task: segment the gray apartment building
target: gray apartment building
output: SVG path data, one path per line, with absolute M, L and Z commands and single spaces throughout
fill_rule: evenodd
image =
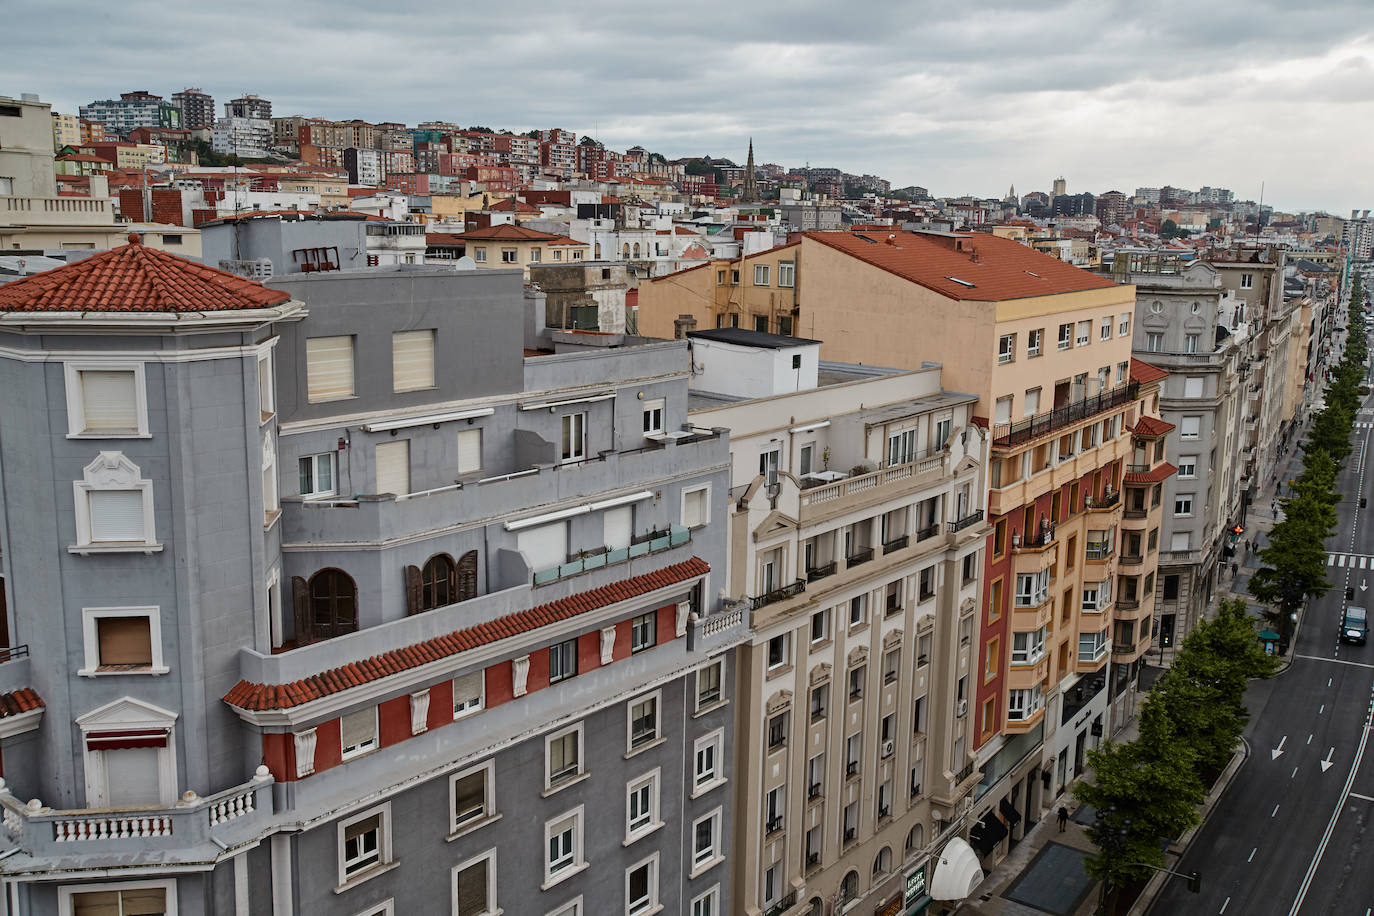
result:
M 266 287 L 134 243 L 0 289 L 0 568 L 5 647 L 0 656 L 0 874 L 9 911 L 27 914 L 455 914 L 459 916 L 729 913 L 735 651 L 748 620 L 716 599 L 726 568 L 727 433 L 688 425 L 685 342 L 530 354 L 526 315 L 544 304 L 523 294 L 520 271 L 459 272 L 411 266 L 278 278 Z

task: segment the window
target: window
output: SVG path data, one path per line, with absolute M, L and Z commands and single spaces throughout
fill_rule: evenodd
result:
M 857 838 L 858 815 L 858 802 L 856 801 L 844 807 L 842 815 L 842 843 L 847 844 L 852 842 Z
M 494 762 L 489 762 L 478 767 L 459 773 L 452 778 L 450 786 L 452 814 L 450 832 L 455 833 L 464 828 L 484 821 L 494 816 Z
M 1091 324 L 1091 320 L 1082 320 L 1077 323 L 1077 330 L 1075 342 L 1075 346 L 1085 346 L 1090 342 Z
M 406 495 L 410 493 L 410 443 L 408 439 L 385 441 L 375 445 L 375 471 L 376 477 L 375 492 L 381 494 Z
M 391 855 L 390 828 L 390 809 L 388 804 L 341 822 L 338 827 L 339 837 L 339 884 L 344 885 L 354 878 L 374 867 L 389 862 Z
M 723 658 L 697 670 L 697 708 L 701 709 L 716 703 L 722 699 L 722 678 L 724 663 Z
M 579 807 L 545 823 L 546 853 L 545 864 L 545 888 L 565 878 L 583 864 L 582 855 L 582 822 L 583 807 Z
M 1196 477 L 1196 470 L 1197 456 L 1193 455 L 1184 455 L 1179 457 L 1178 464 L 1178 476 L 1181 478 L 1192 478 Z
M 133 916 L 137 914 L 173 914 L 177 913 L 175 880 L 165 880 L 136 884 L 125 882 L 97 885 L 81 884 L 59 888 L 60 912 L 69 916 Z
M 1115 378 L 1115 384 L 1118 385 L 1125 383 L 1128 371 L 1129 362 L 1122 362 L 1117 364 Z
M 952 418 L 946 418 L 936 422 L 934 433 L 934 441 L 931 446 L 938 450 L 943 450 L 949 439 L 952 427 Z
M 1078 658 L 1079 662 L 1095 662 L 1105 654 L 1107 646 L 1107 635 L 1105 630 L 1100 632 L 1079 635 Z
M 1185 345 L 1184 352 L 1190 354 L 1194 354 L 1199 352 L 1199 348 L 1200 335 L 1194 334 L 1187 334 L 1185 337 Z
M 631 649 L 632 653 L 638 652 L 654 646 L 656 638 L 656 612 L 651 611 L 633 618 L 631 622 Z
M 694 744 L 694 760 L 693 795 L 706 790 L 724 782 L 719 770 L 723 741 L 723 730 L 717 730 L 696 740 Z
M 170 670 L 164 665 L 160 629 L 160 613 L 157 607 L 98 607 L 83 609 L 84 664 L 77 674 L 84 676 L 133 673 L 146 674 L 163 674 Z
M 1182 440 L 1195 440 L 1199 438 L 1200 422 L 1200 416 L 1184 416 L 1180 418 L 1179 437 Z
M 660 698 L 658 692 L 638 700 L 633 700 L 628 703 L 628 746 L 630 750 L 642 748 L 656 741 L 659 736 L 659 722 L 658 711 Z
M 452 869 L 453 885 L 452 891 L 454 916 L 489 916 L 497 911 L 496 892 L 496 850 L 491 850 L 479 856 L 461 863 Z
M 664 428 L 663 423 L 666 399 L 661 398 L 645 401 L 642 410 L 642 419 L 643 433 L 646 435 L 662 433 Z
M 731 270 L 731 284 L 738 285 L 740 281 L 740 274 L 739 270 Z
M 1163 348 L 1163 333 L 1146 333 L 1146 350 L 1149 352 L 1162 352 Z
M 435 374 L 434 353 L 435 331 L 430 329 L 394 332 L 392 336 L 393 380 L 393 392 L 404 392 L 435 388 Z
M 682 491 L 681 523 L 684 527 L 697 528 L 709 523 L 710 514 L 709 509 L 710 486 L 704 486 L 693 489 Z
M 866 607 L 867 603 L 867 593 L 851 597 L 849 604 L 849 624 L 850 628 L 862 625 L 867 619 Z
M 1066 350 L 1072 348 L 1073 334 L 1073 327 L 1072 323 L 1063 323 L 1058 326 L 1058 350 Z
M 1042 349 L 1044 329 L 1036 329 L 1028 332 L 1027 337 L 1027 355 L 1030 359 L 1042 355 Z
M 314 498 L 332 496 L 336 494 L 336 455 L 332 452 L 301 457 L 298 463 L 300 496 L 307 498 Z
M 717 270 L 717 285 L 724 285 L 725 279 L 725 272 L 722 270 Z
M 719 898 L 720 892 L 719 886 L 715 886 L 705 893 L 693 899 L 691 912 L 690 916 L 723 916 L 720 906 Z M 780 285 L 782 278 L 782 273 L 780 264 Z
M 830 609 L 826 608 L 811 615 L 811 641 L 815 643 L 827 640 L 830 634 Z
M 998 360 L 999 364 L 1005 364 L 1015 360 L 1016 334 L 1007 334 L 999 336 L 999 345 Z
M 583 908 L 583 898 L 580 896 L 560 908 L 548 914 L 548 916 L 587 916 L 586 912 Z M 560 251 L 554 250 L 554 259 L 559 261 Z
M 1041 392 L 1042 388 L 1036 387 L 1025 391 L 1023 405 L 1023 416 L 1032 416 L 1039 412 Z
M 630 783 L 627 787 L 626 818 L 626 842 L 630 842 L 646 834 L 661 825 L 659 817 L 659 770 L 655 770 Z
M 692 829 L 692 871 L 696 872 L 707 867 L 720 858 L 721 809 L 717 809 L 695 820 Z
M 1050 573 L 1049 568 L 1035 573 L 1022 573 L 1017 575 L 1015 601 L 1016 607 L 1039 607 L 1049 599 Z
M 1034 631 L 1013 633 L 1011 663 L 1018 665 L 1029 665 L 1037 663 L 1044 657 L 1046 630 L 1044 626 Z
M 367 753 L 378 748 L 377 710 L 375 706 L 341 716 L 341 737 L 342 759 L 347 760 Z
M 1203 397 L 1203 387 L 1204 379 L 1201 377 L 1189 377 L 1184 379 L 1185 386 L 1184 395 L 1185 398 L 1199 398 Z
M 319 403 L 354 397 L 354 338 L 350 335 L 306 339 L 307 403 Z
M 933 640 L 933 634 L 928 632 L 919 635 L 917 647 L 918 653 L 916 664 L 917 668 L 923 667 L 929 663 Z
M 786 745 L 788 712 L 783 712 L 769 718 L 767 728 L 768 750 L 773 751 Z
M 827 705 L 829 684 L 821 684 L 812 688 L 810 692 L 810 715 L 812 722 L 824 717 Z
M 788 664 L 790 660 L 790 634 L 784 633 L 770 638 L 767 645 L 767 665 L 769 670 L 776 669 Z
M 474 249 L 474 259 L 476 263 L 485 263 L 487 260 L 487 249 L 478 247 Z
M 102 451 L 83 471 L 83 480 L 73 482 L 78 553 L 105 548 L 155 550 L 162 549 L 156 542 L 153 509 L 152 481 L 142 479 L 139 468 L 118 451 Z
M 866 675 L 866 666 L 861 665 L 849 670 L 848 675 L 848 684 L 849 696 L 851 700 L 859 699 L 863 696 L 863 692 Z
M 275 414 L 275 393 L 272 351 L 267 350 L 259 355 L 258 362 L 258 383 L 260 419 L 264 422 Z
M 515 249 L 504 248 L 500 250 L 502 263 L 513 264 L 518 262 L 518 251 Z
M 582 724 L 553 734 L 546 738 L 546 781 L 549 788 L 579 775 L 583 772 L 581 750 Z
M 778 286 L 784 288 L 792 288 L 795 284 L 795 263 L 790 261 L 783 261 L 778 263 Z
M 577 638 L 572 638 L 549 648 L 549 682 L 554 683 L 575 676 L 578 670 L 577 665 Z
M 995 412 L 994 425 L 1002 425 L 1010 422 L 1013 403 L 1013 396 L 1007 395 L 997 399 L 995 403 Z
M 453 695 L 454 719 L 459 718 L 480 710 L 483 706 L 484 674 L 481 670 L 454 678 L 453 683 Z
M 325 639 L 357 631 L 356 585 L 350 576 L 338 569 L 326 569 L 315 573 L 303 588 L 296 585 L 299 579 L 293 581 L 293 590 L 296 596 L 296 640 L 303 644 L 318 639 Z
M 1118 332 L 1118 336 L 1126 336 L 1130 333 L 1131 313 L 1124 313 L 1119 316 Z
M 1112 333 L 1112 326 L 1113 322 L 1111 316 L 1106 316 L 1101 319 L 1100 324 L 1100 340 L 1106 341 L 1111 339 Z
M 655 910 L 658 905 L 658 854 L 628 869 L 625 877 L 626 905 L 625 912 L 627 916 L 638 916 Z
M 1170 542 L 1170 550 L 1175 551 L 1186 551 L 1191 549 L 1191 531 L 1172 532 Z
M 457 470 L 460 475 L 479 471 L 482 467 L 482 428 L 473 428 L 459 431 L 457 438 L 458 452 Z
M 1028 689 L 1016 689 L 1008 691 L 1008 721 L 1023 721 L 1033 716 L 1041 708 L 1042 695 L 1039 687 Z
M 770 271 L 768 265 L 754 265 L 753 280 L 755 286 L 770 286 L 770 281 L 769 275 Z
M 782 829 L 784 824 L 785 804 L 785 787 L 780 785 L 768 790 L 765 796 L 764 814 L 765 818 L 764 830 L 765 834 L 770 834 Z
M 935 566 L 930 566 L 921 570 L 918 577 L 918 600 L 922 602 L 932 599 L 935 595 Z
M 1249 289 L 1253 288 L 1253 274 L 1241 274 L 1239 287 L 1242 289 Z
M 1174 516 L 1188 516 L 1192 515 L 1192 506 L 1193 498 L 1190 493 L 1189 495 L 1179 495 L 1175 497 Z
M 149 435 L 144 368 L 142 363 L 103 363 L 65 364 L 65 377 L 69 435 L 75 436 L 126 438 Z
M 583 460 L 586 455 L 585 426 L 586 413 L 565 414 L 561 419 L 561 457 L 563 461 L 570 461 Z
M 531 263 L 540 263 L 541 261 L 542 249 L 533 246 L 528 252 L 528 261 Z
M 916 442 L 916 429 L 912 428 L 894 433 L 888 437 L 888 446 L 887 465 L 892 466 L 908 463 L 917 458 Z

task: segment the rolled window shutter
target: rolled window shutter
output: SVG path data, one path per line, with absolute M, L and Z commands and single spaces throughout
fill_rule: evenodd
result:
M 405 567 L 405 580 L 407 611 L 409 615 L 414 615 L 423 610 L 422 603 L 422 585 L 421 572 L 418 567 L 412 565 Z
M 398 496 L 410 493 L 410 466 L 409 439 L 379 443 L 375 448 L 376 466 L 376 493 L 391 493 Z
M 295 635 L 297 645 L 304 645 L 312 642 L 309 592 L 306 580 L 301 577 L 292 577 L 291 581 L 293 616 Z
M 85 426 L 89 430 L 136 430 L 138 426 L 134 371 L 124 371 L 82 370 L 80 374 Z
M 341 717 L 341 743 L 344 748 L 355 747 L 375 739 L 377 731 L 376 707 L 373 707 L 346 714 Z
M 143 494 L 141 490 L 90 490 L 89 497 L 91 540 L 97 542 L 119 542 L 142 541 L 146 539 Z
M 354 392 L 354 357 L 352 336 L 311 338 L 306 341 L 307 369 L 307 401 L 315 403 L 351 397 Z
M 152 666 L 152 653 L 149 618 L 145 617 L 104 617 L 97 620 L 100 665 L 129 665 Z
M 458 473 L 466 473 L 476 471 L 482 467 L 481 454 L 481 437 L 482 431 L 479 429 L 461 430 L 458 435 Z
M 435 387 L 434 354 L 434 330 L 397 331 L 392 335 L 393 349 L 393 389 L 397 392 L 418 390 Z
M 456 601 L 463 601 L 478 596 L 478 554 L 476 550 L 466 552 L 457 563 L 457 582 Z

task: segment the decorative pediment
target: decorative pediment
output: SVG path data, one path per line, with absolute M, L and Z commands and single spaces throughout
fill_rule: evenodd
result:
M 960 613 L 962 614 L 971 612 L 976 607 L 976 600 L 973 596 L 969 596 L 964 598 L 960 605 Z
M 176 713 L 131 697 L 122 697 L 88 712 L 74 720 L 82 731 L 100 731 L 158 729 L 170 729 L 178 717 Z
M 139 467 L 118 451 L 101 451 L 93 461 L 84 468 L 84 481 L 96 489 L 135 489 L 141 481 Z
M 831 678 L 832 665 L 823 662 L 814 666 L 811 670 L 809 676 L 809 683 L 812 685 L 817 685 L 828 682 Z
M 900 645 L 903 640 L 903 630 L 900 628 L 896 628 L 884 636 L 882 643 L 884 649 L 890 649 Z
M 868 656 L 868 646 L 859 646 L 850 651 L 847 657 L 847 662 L 850 667 L 860 664 L 866 661 Z
M 962 474 L 975 469 L 980 465 L 972 456 L 966 456 L 957 465 L 954 472 L 957 475 Z
M 772 510 L 754 530 L 753 537 L 756 542 L 764 540 L 778 535 L 796 530 L 798 526 L 797 520 L 778 510 Z
M 778 691 L 770 697 L 766 705 L 766 712 L 771 715 L 780 711 L 790 706 L 793 694 L 791 690 L 782 689 Z

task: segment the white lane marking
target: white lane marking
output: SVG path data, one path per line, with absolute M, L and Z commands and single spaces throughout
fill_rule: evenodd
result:
M 1324 704 L 1322 704 L 1319 709 L 1319 713 L 1318 714 L 1320 715 L 1324 713 Z
M 1287 736 L 1285 734 L 1281 739 L 1277 747 L 1271 750 L 1271 760 L 1275 760 L 1284 753 L 1284 744 L 1285 746 Z
M 1332 678 L 1328 678 L 1328 682 L 1327 686 L 1330 687 L 1332 686 Z
M 1366 668 L 1374 669 L 1374 664 L 1356 662 L 1316 656 L 1306 655 L 1297 655 L 1296 658 L 1308 659 Z
M 1253 858 L 1257 851 L 1257 847 L 1251 849 L 1252 850 L 1247 859 L 1247 863 L 1252 862 Z
M 1371 802 L 1374 802 L 1374 797 L 1358 793 L 1350 792 L 1350 797 L 1359 799 Z
M 1271 818 L 1275 817 L 1279 809 L 1280 805 L 1276 804 L 1271 814 Z
M 1307 745 L 1310 745 L 1313 737 L 1313 734 L 1309 734 L 1309 735 L 1306 742 Z
M 1228 896 L 1223 903 L 1219 911 L 1219 914 L 1224 914 L 1231 898 Z
M 1299 767 L 1295 766 L 1291 774 L 1290 775 L 1290 779 L 1295 777 L 1297 773 Z

